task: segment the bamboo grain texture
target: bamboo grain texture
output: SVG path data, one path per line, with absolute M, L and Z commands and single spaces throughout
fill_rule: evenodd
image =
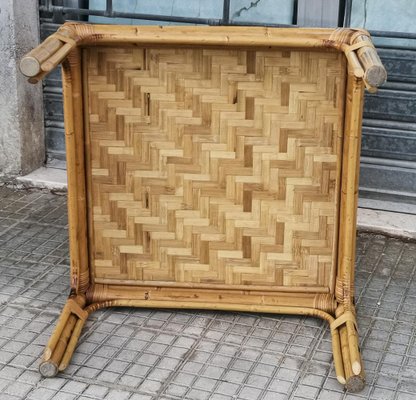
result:
M 96 279 L 151 281 L 237 286 L 254 285 L 270 288 L 281 286 L 329 287 L 335 264 L 337 205 L 343 111 L 344 60 L 341 54 L 292 51 L 252 51 L 185 49 L 137 49 L 91 48 L 86 51 L 84 61 L 87 65 L 88 105 L 92 204 L 91 204 L 94 238 L 93 261 L 94 275 Z

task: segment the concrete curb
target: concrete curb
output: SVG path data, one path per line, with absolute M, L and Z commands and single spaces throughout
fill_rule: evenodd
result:
M 47 189 L 52 191 L 56 190 L 61 191 L 67 191 L 67 179 L 66 170 L 62 169 L 41 167 L 27 175 L 15 178 L 17 179 L 15 180 L 25 188 L 32 188 Z
M 416 239 L 416 215 L 388 211 L 363 208 L 358 208 L 357 225 L 357 229 L 363 231 L 374 233 L 380 233 L 401 238 L 412 239 Z

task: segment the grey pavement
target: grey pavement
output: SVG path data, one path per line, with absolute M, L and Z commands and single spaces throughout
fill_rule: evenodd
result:
M 86 325 L 70 366 L 55 378 L 42 379 L 37 370 L 40 357 L 69 292 L 69 266 L 66 209 L 66 197 L 34 190 L 21 191 L 0 187 L 0 399 L 64 400 L 109 399 L 119 400 L 174 399 L 216 400 L 345 399 L 416 400 L 416 244 L 382 236 L 363 233 L 358 235 L 356 277 L 358 318 L 363 356 L 367 374 L 367 384 L 363 393 L 347 394 L 336 381 L 333 369 L 329 329 L 326 323 L 313 318 L 254 314 L 198 311 L 147 310 L 123 308 L 101 310 L 92 315 Z

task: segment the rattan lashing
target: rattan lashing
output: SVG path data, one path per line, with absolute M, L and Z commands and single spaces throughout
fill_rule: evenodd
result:
M 45 76 L 56 64 L 62 62 L 68 171 L 68 190 L 72 292 L 40 365 L 42 374 L 51 376 L 67 367 L 88 314 L 99 308 L 113 306 L 196 308 L 296 314 L 321 317 L 330 323 L 337 380 L 352 390 L 362 389 L 364 380 L 353 300 L 355 229 L 363 91 L 365 86 L 372 91 L 385 80 L 385 71 L 365 30 L 175 27 L 132 27 L 67 24 L 21 61 L 22 70 L 34 83 Z

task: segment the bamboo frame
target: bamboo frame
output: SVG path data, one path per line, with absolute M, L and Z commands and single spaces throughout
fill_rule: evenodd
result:
M 64 106 L 65 122 L 65 138 L 67 153 L 67 167 L 68 185 L 71 193 L 68 197 L 68 205 L 69 229 L 71 264 L 71 288 L 78 292 L 85 293 L 89 286 L 89 271 L 87 259 L 88 255 L 87 244 L 87 210 L 85 176 L 84 147 L 84 136 L 82 90 L 81 67 L 80 57 L 81 51 L 79 48 L 75 48 L 68 56 L 63 65 L 62 71 L 63 81 Z
M 356 219 L 362 112 L 364 86 L 372 92 L 386 80 L 386 73 L 366 31 L 350 29 L 289 29 L 221 27 L 145 27 L 90 25 L 67 23 L 21 60 L 21 70 L 32 83 L 39 81 L 59 63 L 63 62 L 64 108 L 68 167 L 68 203 L 71 261 L 71 295 L 45 351 L 39 371 L 45 376 L 52 376 L 66 368 L 74 351 L 85 321 L 89 314 L 100 308 L 115 306 L 210 309 L 307 315 L 324 319 L 330 324 L 335 368 L 338 381 L 352 391 L 362 390 L 364 383 L 364 372 L 358 344 L 354 304 L 354 266 Z M 292 292 L 284 287 L 269 292 L 255 286 L 250 289 L 221 287 L 215 290 L 201 286 L 185 285 L 181 288 L 173 288 L 163 283 L 108 280 L 95 278 L 90 264 L 91 250 L 94 244 L 89 206 L 91 182 L 85 166 L 89 164 L 89 140 L 87 114 L 82 102 L 89 96 L 82 79 L 86 73 L 82 66 L 81 47 L 112 45 L 130 45 L 253 48 L 294 48 L 344 52 L 348 63 L 348 74 L 345 96 L 346 100 L 344 117 L 343 154 L 341 165 L 341 184 L 338 204 L 339 209 L 338 228 L 337 270 L 328 288 L 304 288 Z

